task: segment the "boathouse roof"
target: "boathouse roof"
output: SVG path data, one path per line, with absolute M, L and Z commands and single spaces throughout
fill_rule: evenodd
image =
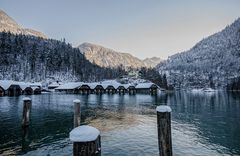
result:
M 0 86 L 5 90 L 6 90 L 12 85 L 19 85 L 18 82 L 10 80 L 0 80 Z
M 65 83 L 65 84 L 58 86 L 60 87 L 55 88 L 55 90 L 66 90 L 77 89 L 81 87 L 83 83 L 84 82 L 68 82 L 70 83 Z
M 158 87 L 156 84 L 150 82 L 148 83 L 139 83 L 136 87 L 136 89 L 146 89 L 150 88 L 154 85 Z

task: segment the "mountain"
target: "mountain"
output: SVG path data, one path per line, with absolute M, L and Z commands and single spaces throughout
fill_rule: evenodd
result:
M 162 59 L 157 57 L 153 57 L 151 58 L 147 58 L 143 60 L 143 64 L 144 63 L 146 67 L 150 67 L 153 68 L 157 65 L 162 61 Z
M 20 34 L 12 34 L 9 32 L 0 32 L 0 79 L 9 79 L 19 81 L 43 81 L 48 80 L 71 81 L 97 81 L 105 79 L 113 79 L 125 74 L 125 71 L 121 70 L 122 69 L 115 70 L 107 68 L 103 68 L 89 62 L 80 51 L 78 48 L 73 48 L 71 45 L 61 41 L 50 39 L 45 39 L 37 37 Z
M 21 27 L 21 26 L 17 24 L 15 20 L 6 14 L 4 11 L 0 10 L 0 32 L 6 31 L 7 33 L 8 31 L 15 34 L 20 34 L 29 35 L 45 38 L 47 38 L 47 36 L 42 33 L 35 30 L 30 29 Z
M 121 66 L 125 68 L 136 68 L 145 67 L 145 64 L 139 59 L 135 57 L 130 54 L 126 53 L 117 52 L 111 49 L 109 49 L 99 45 L 88 43 L 84 43 L 78 46 L 78 47 L 80 50 L 90 62 L 94 63 L 102 67 L 107 67 L 116 68 Z
M 235 82 L 240 78 L 240 17 L 238 19 L 221 31 L 210 36 L 202 40 L 189 50 L 169 57 L 166 61 L 161 62 L 156 68 L 161 74 L 166 74 L 168 83 L 176 87 L 206 87 L 219 88 L 226 87 Z

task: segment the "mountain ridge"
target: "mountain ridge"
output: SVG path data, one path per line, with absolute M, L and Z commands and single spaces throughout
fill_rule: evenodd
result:
M 161 58 L 157 57 L 153 57 L 149 58 L 146 58 L 142 60 L 146 66 L 152 68 L 156 67 L 156 65 L 157 65 L 162 61 L 163 61 Z
M 106 48 L 100 45 L 95 44 L 86 42 L 83 43 L 78 46 L 78 47 L 80 50 L 90 62 L 95 63 L 100 66 L 103 67 L 111 67 L 115 68 L 121 66 L 122 66 L 125 68 L 130 68 L 130 67 L 134 68 L 138 68 L 145 67 L 144 63 L 141 60 L 134 56 L 128 53 L 120 52 L 115 51 L 109 48 Z
M 0 32 L 8 32 L 8 31 L 14 34 L 19 34 L 30 35 L 38 37 L 45 38 L 46 40 L 47 36 L 41 32 L 28 28 L 24 28 L 17 23 L 13 18 L 8 15 L 2 10 L 0 8 Z

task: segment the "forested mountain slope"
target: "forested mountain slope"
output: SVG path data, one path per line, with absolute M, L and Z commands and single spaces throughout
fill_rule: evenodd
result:
M 10 33 L 2 32 L 0 35 L 0 79 L 11 79 L 21 81 L 39 81 L 49 79 L 64 81 L 95 81 L 103 79 L 114 78 L 118 77 L 120 75 L 124 74 L 124 71 L 120 69 L 103 68 L 89 62 L 80 51 L 78 48 L 74 48 L 69 44 L 57 40 L 49 39 L 43 39 L 43 38 L 25 35 L 15 35 Z
M 202 40 L 189 50 L 181 53 L 176 54 L 170 57 L 165 61 L 161 62 L 156 68 L 161 73 L 166 73 L 169 85 L 170 84 L 176 87 L 218 87 L 222 88 L 227 86 L 239 80 L 240 74 L 240 18 L 235 21 L 235 22 L 228 26 L 223 30 L 208 37 Z

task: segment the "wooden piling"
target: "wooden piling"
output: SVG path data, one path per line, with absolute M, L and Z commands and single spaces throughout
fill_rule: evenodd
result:
M 22 127 L 26 127 L 29 126 L 30 122 L 30 115 L 31 103 L 31 99 L 27 97 L 23 98 L 23 107 L 22 122 Z
M 99 130 L 93 127 L 85 125 L 74 128 L 70 133 L 70 139 L 73 143 L 73 155 L 76 156 L 101 156 L 101 139 Z
M 159 106 L 156 108 L 157 112 L 157 119 L 158 135 L 159 153 L 160 156 L 172 156 L 172 146 L 171 129 L 171 109 L 169 106 L 163 105 L 161 106 Z
M 80 100 L 76 99 L 74 101 L 73 99 L 74 107 L 74 128 L 78 127 L 79 125 L 80 127 L 80 121 L 81 117 L 80 110 Z

